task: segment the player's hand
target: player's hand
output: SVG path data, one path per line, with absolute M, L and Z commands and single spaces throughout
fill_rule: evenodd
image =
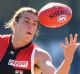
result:
M 78 34 L 75 34 L 74 39 L 71 33 L 70 36 L 70 42 L 66 36 L 65 41 L 66 44 L 64 45 L 65 44 L 61 43 L 62 48 L 64 48 L 64 56 L 65 60 L 71 61 L 72 62 L 74 54 L 77 48 L 80 44 L 80 43 L 77 43 L 77 40 Z

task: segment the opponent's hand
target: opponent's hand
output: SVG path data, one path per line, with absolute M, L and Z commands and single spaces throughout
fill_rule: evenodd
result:
M 66 36 L 65 41 L 66 44 L 65 45 L 62 43 L 61 42 L 61 47 L 64 48 L 64 56 L 65 60 L 67 60 L 71 62 L 72 62 L 74 54 L 77 48 L 80 44 L 80 43 L 77 43 L 77 40 L 78 34 L 75 34 L 74 39 L 71 33 L 70 36 L 70 42 Z

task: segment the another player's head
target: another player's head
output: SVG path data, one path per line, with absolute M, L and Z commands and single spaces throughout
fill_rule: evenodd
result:
M 13 32 L 14 35 L 16 35 L 21 39 L 23 39 L 23 37 L 26 41 L 26 38 L 32 40 L 33 38 L 34 37 L 35 37 L 38 31 L 38 26 L 39 22 L 38 18 L 37 14 L 38 16 L 38 11 L 30 7 L 23 7 L 21 8 L 17 11 L 15 13 L 12 18 L 6 25 L 7 28 L 11 28 Z

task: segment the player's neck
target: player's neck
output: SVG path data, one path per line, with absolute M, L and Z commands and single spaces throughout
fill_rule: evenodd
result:
M 11 40 L 14 48 L 17 49 L 15 48 L 19 48 L 24 46 L 30 43 L 30 41 L 25 42 L 19 39 L 17 36 L 13 35 L 12 38 L 12 40 Z

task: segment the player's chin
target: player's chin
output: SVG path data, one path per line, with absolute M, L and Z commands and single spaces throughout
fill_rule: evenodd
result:
M 34 38 L 31 36 L 27 36 L 23 39 L 26 41 L 30 41 Z

